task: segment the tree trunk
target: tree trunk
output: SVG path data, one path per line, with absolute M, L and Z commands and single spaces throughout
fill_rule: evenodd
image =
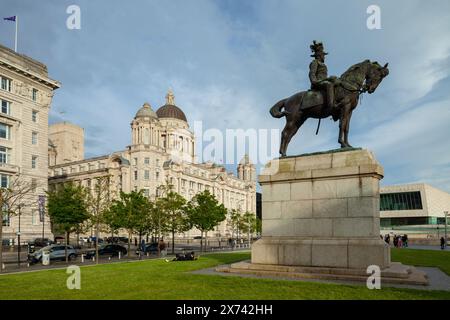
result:
M 3 252 L 3 215 L 2 215 L 0 227 L 0 273 L 4 272 L 3 271 L 3 256 L 2 258 Z
M 138 244 L 136 249 L 139 249 L 141 245 L 142 239 L 142 232 L 139 232 L 139 239 Z
M 99 234 L 99 224 L 97 221 L 96 226 L 95 236 L 96 238 L 95 244 L 96 256 L 96 264 L 98 264 L 99 256 L 98 246 Z
M 128 244 L 128 250 L 127 255 L 129 259 L 130 257 L 130 245 L 131 245 L 130 243 L 132 235 L 132 233 L 133 232 L 129 231 Z
M 68 262 L 68 257 L 67 246 L 69 242 L 69 232 L 66 231 L 65 252 L 65 258 L 67 264 Z
M 201 239 L 200 248 L 200 252 L 203 252 L 203 231 L 201 231 L 201 237 L 200 241 Z
M 172 254 L 175 254 L 174 250 L 175 244 L 174 246 L 175 240 L 174 242 L 175 238 L 174 240 L 175 232 L 175 231 L 176 230 L 172 229 Z
M 206 253 L 208 244 L 207 233 L 208 233 L 206 230 L 205 235 L 205 246 L 204 250 Z

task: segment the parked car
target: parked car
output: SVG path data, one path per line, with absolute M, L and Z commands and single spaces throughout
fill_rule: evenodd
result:
M 145 244 L 145 247 L 143 251 L 142 251 L 140 247 L 139 250 L 136 250 L 136 254 L 139 254 L 140 252 L 144 254 L 148 253 L 151 254 L 157 254 L 159 251 L 158 247 L 158 243 L 154 242 L 156 243 L 149 243 Z
M 65 251 L 66 246 L 64 245 L 51 245 L 40 249 L 31 254 L 29 254 L 28 259 L 31 264 L 37 263 L 41 261 L 42 261 L 42 256 L 44 251 L 48 251 L 50 255 L 50 260 L 60 260 L 64 261 L 66 256 L 65 255 Z M 67 246 L 67 252 L 68 258 L 69 260 L 73 260 L 77 257 L 77 253 L 73 246 Z
M 128 243 L 128 238 L 126 237 L 119 237 L 119 242 L 126 243 Z
M 105 240 L 109 243 L 128 243 L 128 238 L 126 237 L 109 237 Z
M 85 245 L 89 243 L 90 238 L 88 237 L 81 237 L 79 238 L 79 242 L 81 245 Z
M 120 245 L 116 244 L 107 244 L 99 246 L 99 256 L 103 255 L 114 256 L 118 256 L 120 251 L 122 256 L 123 256 L 127 254 L 127 249 L 124 247 Z M 85 258 L 90 259 L 96 255 L 96 250 L 92 249 L 94 250 L 89 250 L 85 252 Z
M 29 243 L 35 246 L 35 247 L 39 247 L 41 248 L 49 246 L 53 244 L 53 243 L 54 242 L 47 238 L 35 238 L 34 240 Z
M 97 237 L 93 236 L 89 238 L 89 241 L 94 244 L 95 244 L 96 240 L 96 238 Z M 102 238 L 98 238 L 98 243 L 103 243 L 104 241 Z
M 193 240 L 194 239 L 205 239 L 205 237 L 199 236 L 194 236 Z
M 61 236 L 56 236 L 54 239 L 54 243 L 63 244 L 64 244 L 65 240 L 65 238 Z

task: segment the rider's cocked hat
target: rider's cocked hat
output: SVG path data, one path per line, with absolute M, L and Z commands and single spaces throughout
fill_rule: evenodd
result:
M 321 52 L 325 55 L 329 54 L 328 53 L 324 51 L 323 43 L 321 42 L 316 42 L 316 40 L 314 40 L 312 45 L 310 45 L 310 48 L 311 50 L 314 54 L 311 55 L 311 57 L 316 57 L 317 55 L 317 53 Z

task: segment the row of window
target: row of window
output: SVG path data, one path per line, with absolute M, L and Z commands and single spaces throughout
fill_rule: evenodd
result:
M 0 123 L 0 138 L 8 140 L 12 139 L 11 138 L 11 131 L 12 126 L 9 125 L 4 123 Z M 31 137 L 31 142 L 33 145 L 37 145 L 38 143 L 38 132 L 33 131 Z
M 11 161 L 11 153 L 10 155 L 11 149 L 9 148 L 7 148 L 3 146 L 0 146 L 0 164 L 9 164 Z M 38 156 L 34 155 L 32 155 L 31 162 L 31 167 L 32 169 L 36 169 L 38 165 Z
M 434 225 L 445 224 L 445 218 L 443 217 L 400 217 L 396 218 L 381 218 L 380 221 L 380 226 L 386 228 L 397 226 L 402 226 L 425 225 Z
M 0 111 L 2 114 L 11 115 L 11 102 L 8 101 L 3 99 L 0 99 L 1 103 L 1 106 Z M 34 110 L 32 110 L 31 118 L 32 122 L 37 123 L 38 121 L 38 111 Z
M 144 180 L 150 180 L 150 171 L 148 170 L 144 170 Z M 137 170 L 135 170 L 134 173 L 134 180 L 138 180 L 139 175 Z M 160 176 L 160 174 L 157 170 L 155 173 L 155 180 L 159 180 Z
M 10 176 L 6 174 L 0 174 L 0 188 L 8 188 L 10 184 Z M 37 184 L 37 180 L 34 178 L 33 177 L 31 183 L 31 187 L 34 193 L 35 189 L 36 191 Z
M 43 222 L 38 210 L 36 209 L 37 210 L 32 210 L 31 223 L 33 226 L 38 225 Z M 11 218 L 9 212 L 4 208 L 2 216 L 2 225 L 6 227 L 10 226 Z
M 380 194 L 380 211 L 406 210 L 419 210 L 423 209 L 420 191 L 416 191 L 412 192 L 406 192 L 392 193 Z
M 146 165 L 150 165 L 150 159 L 149 157 L 145 157 L 144 160 L 144 164 Z M 136 166 L 138 165 L 138 158 L 134 158 L 133 161 L 133 165 Z M 156 159 L 155 161 L 156 167 L 159 167 L 160 166 L 160 162 L 159 159 Z
M 12 91 L 12 80 L 3 76 L 0 76 L 0 88 L 3 90 L 10 92 Z M 37 101 L 38 91 L 37 89 L 33 88 L 32 91 L 32 95 L 31 97 L 33 101 Z
M 106 167 L 105 163 L 101 162 L 97 163 L 90 163 L 86 165 L 81 165 L 77 167 L 64 168 L 56 169 L 54 171 L 54 175 L 65 175 L 69 173 L 85 172 L 86 170 L 89 171 L 101 169 L 103 169 Z

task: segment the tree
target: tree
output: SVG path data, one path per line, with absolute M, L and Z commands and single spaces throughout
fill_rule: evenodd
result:
M 164 186 L 160 186 L 160 189 L 164 195 L 164 196 L 157 199 L 157 208 L 164 217 L 164 225 L 161 227 L 164 229 L 171 232 L 172 236 L 172 255 L 175 251 L 175 233 L 184 232 L 191 229 L 187 215 L 186 210 L 186 200 L 180 195 L 173 190 L 173 186 L 168 183 Z
M 147 199 L 143 195 L 142 191 L 133 191 L 129 193 L 120 192 L 120 197 L 118 200 L 114 200 L 111 207 L 111 212 L 114 217 L 116 223 L 122 228 L 126 229 L 128 233 L 128 257 L 130 257 L 130 244 L 131 238 L 135 230 L 139 229 L 139 225 L 143 220 L 148 211 L 146 211 Z
M 25 206 L 32 204 L 31 194 L 37 186 L 19 174 L 11 176 L 7 177 L 9 186 L 0 188 L 0 208 L 2 212 L 2 216 L 0 228 L 0 273 L 2 272 L 3 266 L 3 240 L 3 228 L 4 220 L 9 221 L 10 218 L 18 214 L 18 211 Z M 20 242 L 18 245 L 20 246 Z
M 241 230 L 245 233 L 247 233 L 249 244 L 251 244 L 252 236 L 256 231 L 258 226 L 258 222 L 255 214 L 254 214 L 250 212 L 245 212 L 241 219 Z
M 104 224 L 107 228 L 109 233 L 111 233 L 111 237 L 114 237 L 114 233 L 115 234 L 120 230 L 122 226 L 121 227 L 122 224 L 120 220 L 121 218 L 115 210 L 114 211 L 111 203 L 111 207 L 107 210 L 106 211 L 103 216 L 104 220 L 103 221 Z
M 104 176 L 95 179 L 93 190 L 87 195 L 88 199 L 87 200 L 90 213 L 90 218 L 89 218 L 91 225 L 95 227 L 95 235 L 96 263 L 98 264 L 99 257 L 98 254 L 98 241 L 99 237 L 100 225 L 105 222 L 109 210 L 112 202 L 110 188 L 110 176 Z
M 207 190 L 197 194 L 189 203 L 187 212 L 188 210 L 189 219 L 192 225 L 201 231 L 201 252 L 203 249 L 203 233 L 205 233 L 205 238 L 207 238 L 207 232 L 213 230 L 218 224 L 226 219 L 227 211 L 223 204 L 219 204 L 216 198 Z
M 66 262 L 68 262 L 67 250 L 67 246 L 69 243 L 69 237 L 70 233 L 76 231 L 89 217 L 88 206 L 86 200 L 86 190 L 82 187 L 69 182 L 64 184 L 62 187 L 50 192 L 47 192 L 48 196 L 48 214 L 53 224 L 57 225 L 60 229 L 64 231 L 66 240 L 65 252 Z
M 229 216 L 228 223 L 232 231 L 232 236 L 233 240 L 235 238 L 239 239 L 240 231 L 240 230 L 242 226 L 242 216 L 239 210 L 233 209 L 232 209 Z
M 143 204 L 143 208 L 141 213 L 136 216 L 135 227 L 135 232 L 138 233 L 139 237 L 139 244 L 140 244 L 144 235 L 151 231 L 152 227 L 152 221 L 151 216 L 154 211 L 154 203 L 149 200 L 150 199 L 143 197 L 145 198 L 145 202 Z
M 258 217 L 256 217 L 256 230 L 257 236 L 260 236 L 262 232 L 262 220 Z
M 160 206 L 162 206 L 162 201 L 152 201 L 148 200 L 148 209 L 147 232 L 151 234 L 155 238 L 161 239 L 162 232 L 166 229 L 167 221 L 167 216 L 164 211 Z

